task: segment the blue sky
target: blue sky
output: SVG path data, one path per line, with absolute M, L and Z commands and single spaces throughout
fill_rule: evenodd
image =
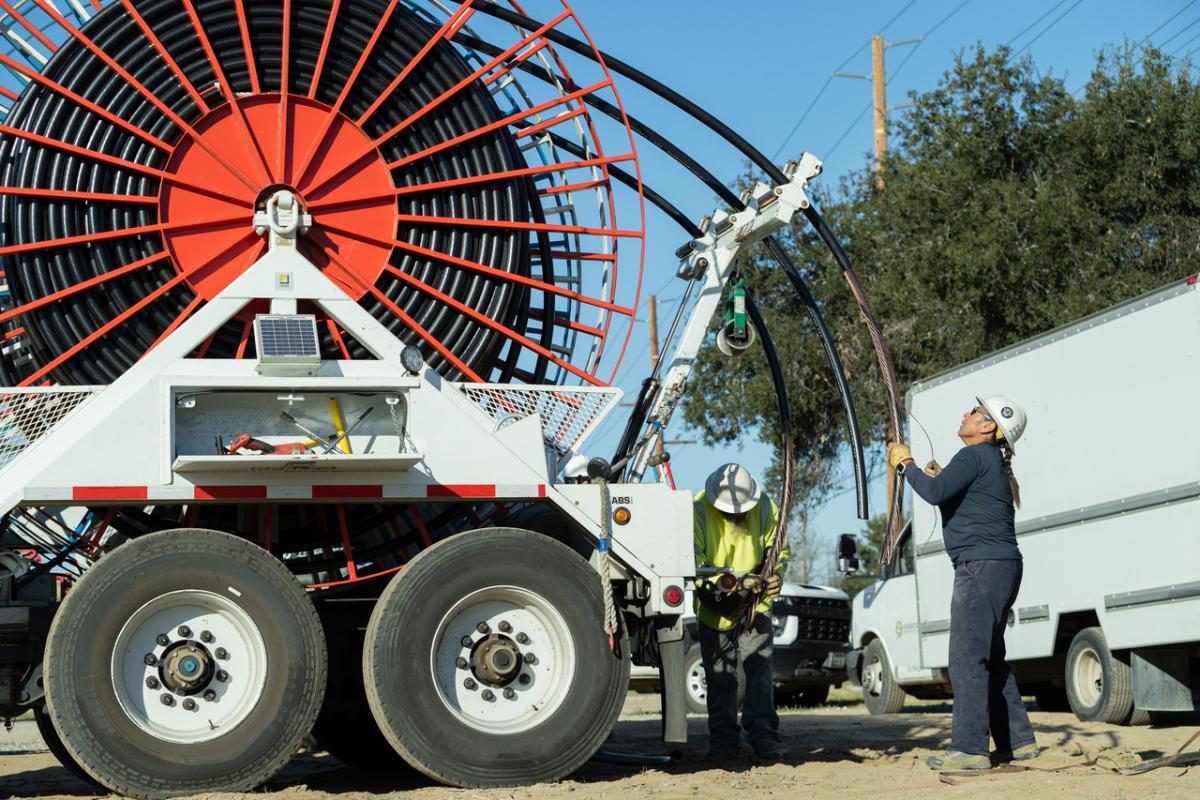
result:
M 822 158 L 827 166 L 820 180 L 833 187 L 840 176 L 867 164 L 872 146 L 871 87 L 867 81 L 829 77 L 835 69 L 859 74 L 871 71 L 869 39 L 880 32 L 889 43 L 924 35 L 922 43 L 887 49 L 888 105 L 908 103 L 908 93 L 932 90 L 960 50 L 981 43 L 989 49 L 1005 44 L 1030 55 L 1041 72 L 1062 76 L 1072 92 L 1086 83 L 1098 52 L 1106 46 L 1147 39 L 1171 54 L 1200 58 L 1200 1 L 1177 0 L 1130 3 L 1110 0 L 1006 0 L 896 0 L 892 2 L 803 3 L 768 0 L 738 3 L 673 0 L 575 0 L 572 4 L 600 48 L 641 68 L 713 112 L 778 162 L 807 149 Z M 743 161 L 731 148 L 636 87 L 619 80 L 618 85 L 627 108 L 664 132 L 721 178 L 731 182 L 738 175 Z M 770 459 L 771 447 L 749 440 L 743 448 L 707 449 L 700 445 L 670 446 L 679 485 L 697 488 L 714 465 L 736 459 L 761 472 Z M 710 193 L 676 168 L 642 148 L 645 180 L 696 219 L 715 207 Z M 648 290 L 667 300 L 679 294 L 679 285 L 670 282 L 674 250 L 683 237 L 673 224 L 653 216 L 648 219 L 646 269 Z M 812 523 L 821 547 L 831 548 L 836 533 L 860 530 L 851 493 L 829 501 Z M 645 361 L 646 327 L 640 323 L 628 352 L 638 366 L 624 369 L 620 384 L 630 395 L 636 391 Z M 876 479 L 871 486 L 872 512 L 883 508 L 883 484 Z M 690 439 L 697 437 L 677 425 L 667 438 Z M 615 437 L 615 423 L 604 432 L 602 452 Z

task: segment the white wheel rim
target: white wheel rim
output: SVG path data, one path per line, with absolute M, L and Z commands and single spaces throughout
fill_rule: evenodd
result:
M 264 691 L 267 669 L 266 648 L 260 631 L 246 611 L 227 598 L 209 591 L 190 589 L 163 594 L 140 607 L 123 626 L 114 644 L 110 663 L 111 681 L 117 700 L 128 718 L 144 731 L 161 740 L 179 743 L 197 743 L 212 740 L 229 733 L 251 713 Z M 168 637 L 164 646 L 157 638 L 161 635 Z
M 865 692 L 870 695 L 875 697 L 880 696 L 883 678 L 883 669 L 881 659 L 873 657 L 867 665 L 863 672 L 862 681 L 862 685 Z
M 476 730 L 497 734 L 515 734 L 530 730 L 554 714 L 564 702 L 574 681 L 577 660 L 574 642 L 564 617 L 549 601 L 534 592 L 514 586 L 493 586 L 476 591 L 454 604 L 439 623 L 431 646 L 430 666 L 441 701 L 457 720 Z M 485 648 L 490 646 L 516 660 L 512 671 L 500 677 L 479 668 L 486 661 Z M 596 635 L 602 635 L 598 621 Z
M 1100 701 L 1103 691 L 1103 667 L 1098 653 L 1092 647 L 1086 647 L 1079 652 L 1074 664 L 1073 681 L 1077 697 L 1087 708 L 1095 707 Z
M 706 676 L 702 661 L 698 660 L 693 663 L 687 675 L 687 690 L 689 694 L 696 702 L 702 706 L 706 706 L 707 691 Z

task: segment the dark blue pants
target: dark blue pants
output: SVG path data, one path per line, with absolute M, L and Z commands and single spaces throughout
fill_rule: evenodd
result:
M 774 706 L 772 669 L 773 631 L 770 614 L 758 613 L 748 630 L 734 643 L 731 631 L 719 632 L 701 623 L 697 626 L 706 676 L 707 704 L 709 718 L 710 746 L 716 749 L 737 752 L 740 747 L 741 734 L 737 720 L 739 655 L 745 677 L 745 695 L 742 707 L 742 726 L 752 747 L 763 741 L 779 742 L 779 718 Z
M 1008 616 L 1020 588 L 1023 566 L 1021 560 L 979 560 L 962 562 L 956 566 L 953 588 L 949 650 L 949 667 L 954 696 L 951 749 L 978 755 L 989 755 L 989 729 L 997 751 L 1005 752 L 1034 742 L 1034 734 L 1010 666 L 1005 659 L 1004 635 Z

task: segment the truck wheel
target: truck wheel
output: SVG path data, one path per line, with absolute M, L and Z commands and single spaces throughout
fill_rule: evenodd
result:
M 861 668 L 862 672 L 861 681 L 864 701 L 870 714 L 875 715 L 898 713 L 903 708 L 905 693 L 896 681 L 884 647 L 879 639 L 873 639 L 864 651 Z
M 248 541 L 215 531 L 190 529 L 159 532 L 129 541 L 106 554 L 73 586 L 52 622 L 45 654 L 46 692 L 49 709 L 71 756 L 102 785 L 119 794 L 153 799 L 206 792 L 249 791 L 274 774 L 291 759 L 311 728 L 325 687 L 326 653 L 318 617 L 302 587 L 282 564 Z
M 38 705 L 33 711 L 36 725 L 43 741 L 49 750 L 62 765 L 76 777 L 92 786 L 100 786 L 78 763 L 66 749 L 45 705 Z
M 589 563 L 563 544 L 536 533 L 511 528 L 490 528 L 459 534 L 422 551 L 387 586 L 370 617 L 364 650 L 364 678 L 368 700 L 378 725 L 397 752 L 425 775 L 457 787 L 494 787 L 553 781 L 573 772 L 595 753 L 613 728 L 628 687 L 630 665 L 627 641 L 620 635 L 615 654 L 603 629 L 604 610 L 600 579 Z
M 707 714 L 707 687 L 706 678 L 700 646 L 697 642 L 688 652 L 685 658 L 684 668 L 686 688 L 686 705 L 688 713 Z
M 1091 627 L 1080 631 L 1073 639 L 1067 654 L 1065 669 L 1066 690 L 1071 709 L 1080 720 L 1122 724 L 1128 721 L 1133 710 L 1132 678 L 1130 666 L 1116 658 L 1109 649 L 1102 631 L 1099 627 Z

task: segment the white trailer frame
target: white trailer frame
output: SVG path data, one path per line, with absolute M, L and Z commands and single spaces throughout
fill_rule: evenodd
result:
M 1200 372 L 1194 363 L 1200 348 L 1200 286 L 1193 277 L 918 383 L 908 393 L 910 441 L 918 465 L 935 456 L 945 464 L 961 445 L 955 433 L 962 414 L 975 405 L 975 397 L 996 393 L 1010 394 L 1025 406 L 1030 422 L 1012 460 L 1024 501 L 1016 516 L 1017 537 L 1024 559 L 1024 577 L 1006 635 L 1007 657 L 1026 686 L 1069 685 L 1067 651 L 1080 629 L 1099 626 L 1110 651 L 1132 666 L 1134 708 L 1143 711 L 1192 711 L 1200 677 L 1189 662 L 1200 656 L 1200 544 L 1195 521 L 1200 508 L 1200 430 L 1188 422 L 1188 410 L 1200 392 Z M 860 650 L 879 640 L 896 683 L 920 694 L 922 685 L 947 685 L 952 567 L 945 554 L 937 508 L 914 497 L 911 526 L 899 557 L 884 576 L 853 599 L 852 641 Z M 872 682 L 871 666 L 856 658 L 851 675 Z

